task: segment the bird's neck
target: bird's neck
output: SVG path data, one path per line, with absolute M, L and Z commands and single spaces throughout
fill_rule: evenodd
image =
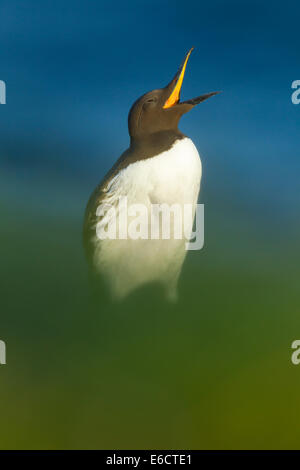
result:
M 163 152 L 171 148 L 177 140 L 183 139 L 186 136 L 177 129 L 176 130 L 170 129 L 172 130 L 165 130 L 149 134 L 147 134 L 137 137 L 131 137 L 130 149 L 135 152 L 150 154 L 154 156 Z

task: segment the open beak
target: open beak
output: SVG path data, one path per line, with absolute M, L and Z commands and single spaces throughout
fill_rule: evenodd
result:
M 167 85 L 166 89 L 172 91 L 164 104 L 163 108 L 165 109 L 170 108 L 174 106 L 179 103 L 181 89 L 185 72 L 187 63 L 191 53 L 194 48 L 192 47 L 186 55 L 186 56 L 178 71 L 172 81 Z M 179 104 L 189 104 L 193 106 L 219 93 L 220 92 L 211 92 L 181 103 Z

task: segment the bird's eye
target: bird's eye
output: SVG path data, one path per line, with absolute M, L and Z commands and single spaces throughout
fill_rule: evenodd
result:
M 150 105 L 153 104 L 157 102 L 157 98 L 156 97 L 152 97 L 150 98 L 145 101 L 145 105 L 149 105 L 148 104 Z

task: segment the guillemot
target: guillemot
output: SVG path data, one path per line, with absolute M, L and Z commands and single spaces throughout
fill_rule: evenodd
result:
M 177 296 L 177 283 L 186 254 L 185 239 L 172 236 L 166 239 L 160 235 L 155 239 L 127 236 L 128 220 L 125 221 L 121 208 L 117 205 L 121 198 L 126 198 L 127 205 L 142 205 L 147 208 L 156 204 L 164 204 L 184 206 L 188 204 L 192 205 L 192 218 L 194 215 L 199 193 L 202 170 L 200 157 L 194 143 L 177 128 L 181 116 L 189 111 L 196 105 L 219 93 L 211 92 L 186 101 L 180 102 L 180 94 L 186 66 L 193 47 L 187 54 L 176 75 L 166 87 L 148 92 L 138 99 L 133 105 L 129 113 L 128 122 L 130 145 L 113 166 L 92 194 L 86 208 L 84 224 L 84 242 L 88 263 L 93 273 L 100 276 L 105 282 L 113 298 L 122 299 L 139 287 L 148 283 L 157 282 L 163 285 L 168 300 L 175 300 Z M 115 223 L 123 233 L 123 237 L 107 238 L 98 236 L 97 227 L 107 225 L 112 216 L 107 216 L 99 207 L 115 207 L 114 215 Z M 149 224 L 153 221 L 147 218 Z

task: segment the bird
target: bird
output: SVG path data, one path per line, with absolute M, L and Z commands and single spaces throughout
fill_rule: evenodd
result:
M 134 102 L 128 114 L 128 128 L 130 139 L 130 144 L 92 193 L 87 204 L 84 217 L 83 232 L 84 247 L 90 272 L 95 280 L 103 280 L 111 299 L 119 301 L 123 300 L 136 290 L 147 284 L 158 283 L 162 288 L 166 299 L 174 303 L 178 297 L 177 286 L 186 253 L 185 237 L 176 238 L 172 230 L 169 239 L 163 239 L 161 229 L 157 238 L 119 236 L 106 238 L 98 236 L 98 228 L 107 228 L 113 216 L 119 230 L 128 234 L 128 219 L 125 228 L 124 210 L 118 204 L 122 198 L 126 198 L 127 206 L 140 205 L 147 208 L 156 204 L 178 205 L 182 208 L 186 204 L 192 205 L 192 219 L 195 215 L 195 210 L 198 199 L 202 174 L 201 160 L 197 149 L 192 140 L 177 129 L 181 117 L 200 103 L 220 92 L 211 92 L 186 101 L 179 101 L 187 63 L 193 48 L 186 55 L 173 79 L 164 88 L 156 89 L 146 93 Z M 108 215 L 98 207 L 116 209 Z M 153 219 L 147 217 L 147 225 L 153 223 Z

